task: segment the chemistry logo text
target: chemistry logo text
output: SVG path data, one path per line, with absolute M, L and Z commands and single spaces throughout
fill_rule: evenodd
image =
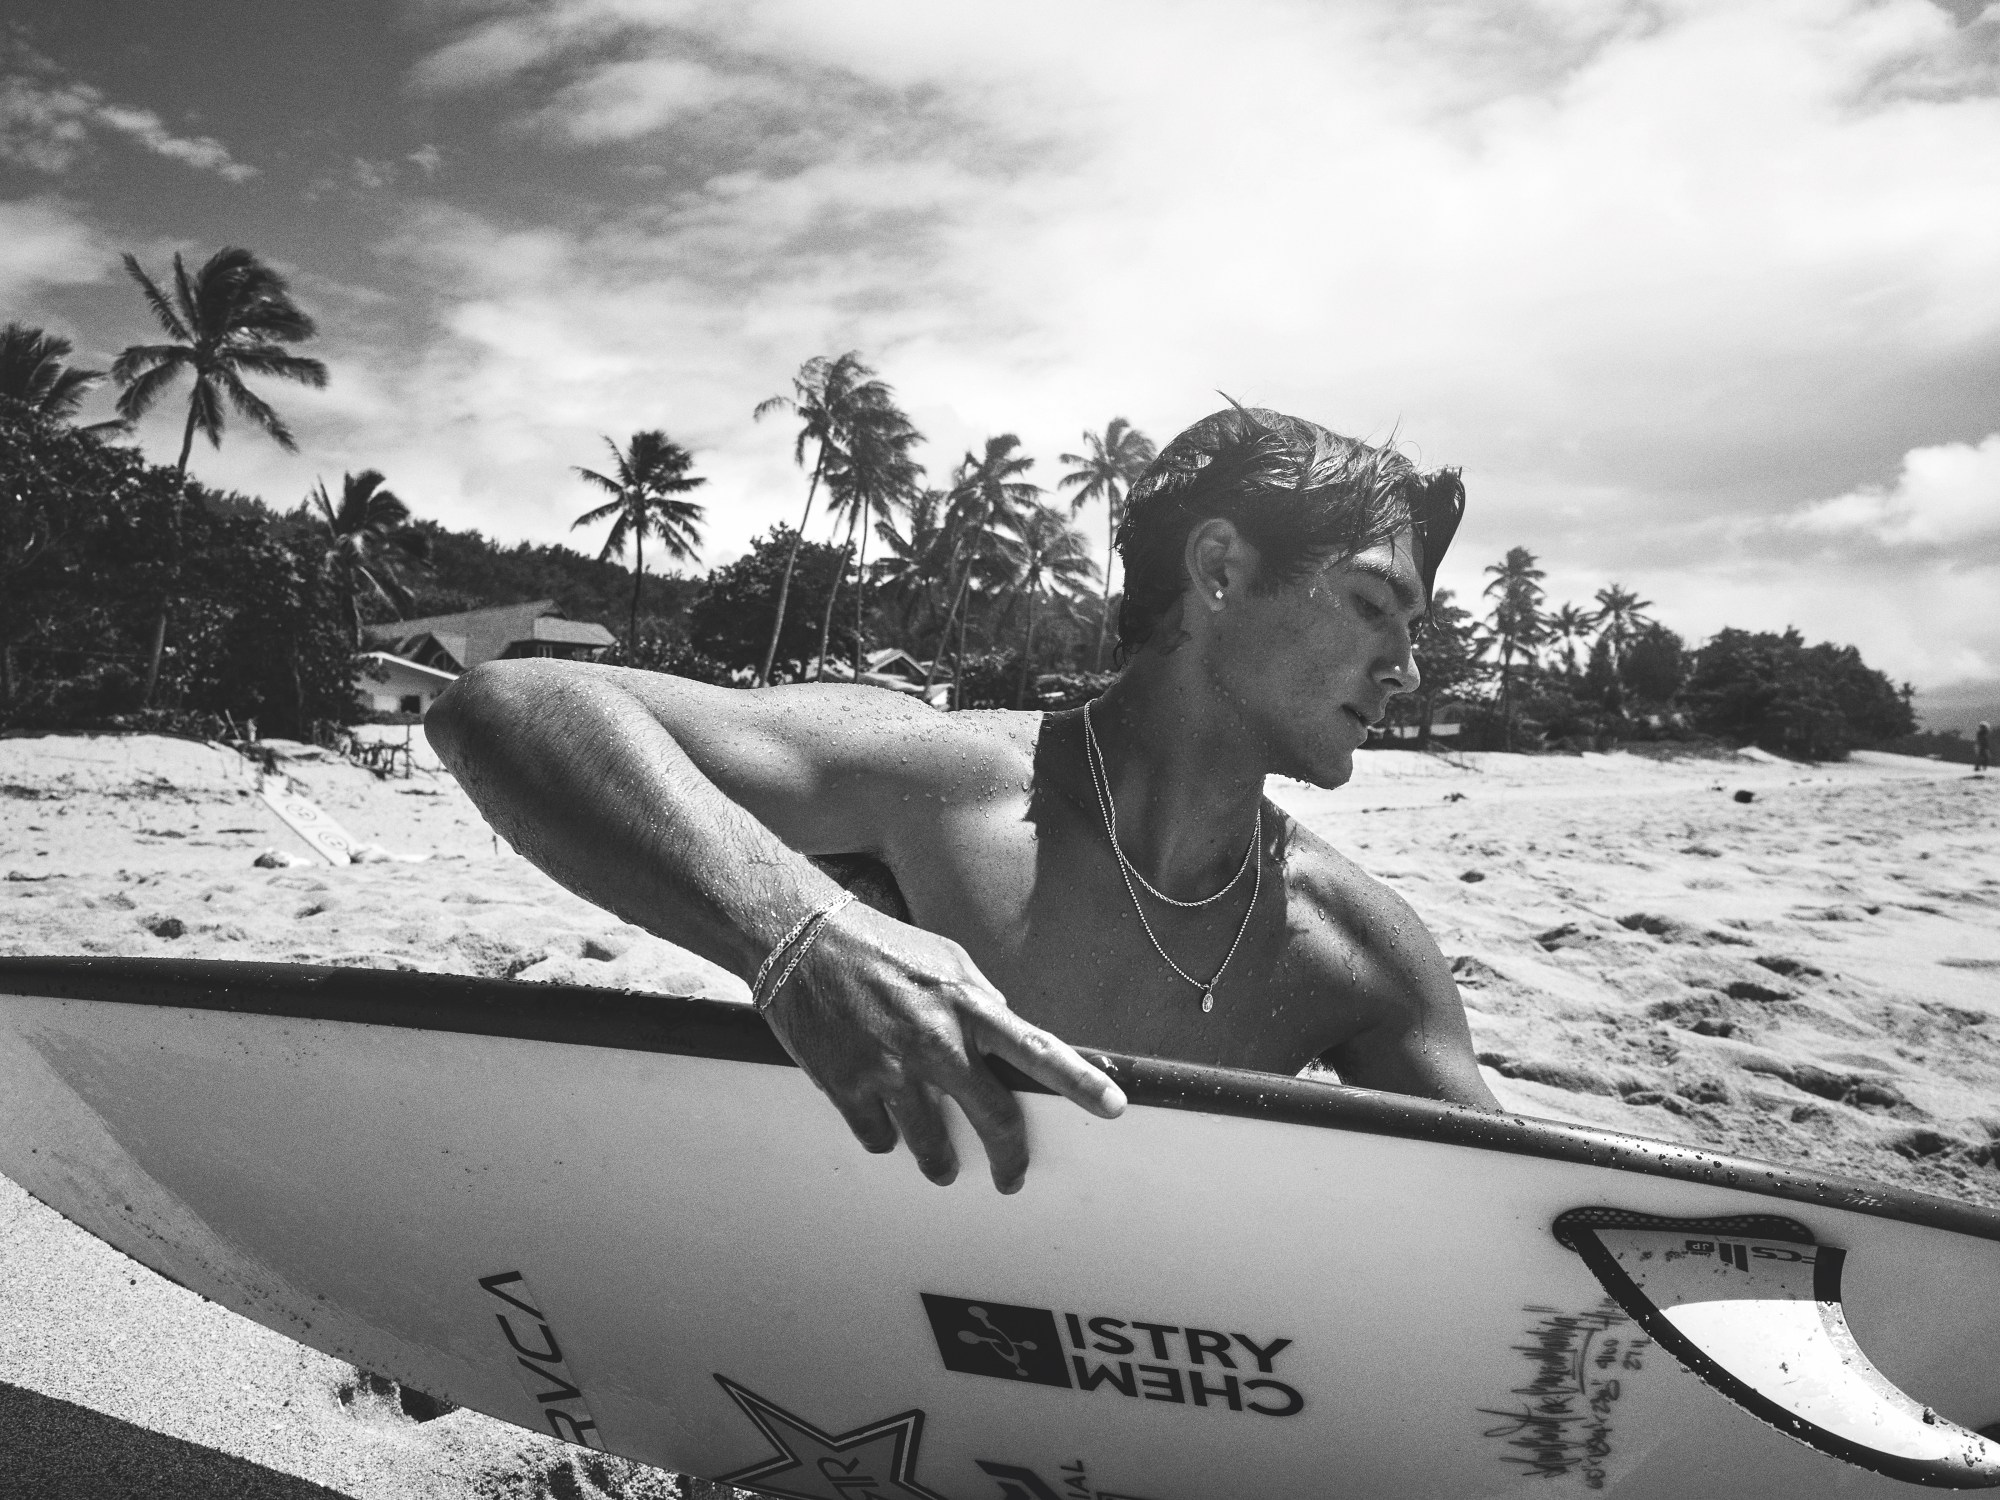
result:
M 922 1298 L 943 1362 L 948 1370 L 1075 1391 L 1279 1418 L 1297 1415 L 1305 1406 L 1303 1394 L 1278 1376 L 1278 1360 L 1294 1341 L 1286 1337 L 1253 1337 L 1245 1333 L 922 1293 Z

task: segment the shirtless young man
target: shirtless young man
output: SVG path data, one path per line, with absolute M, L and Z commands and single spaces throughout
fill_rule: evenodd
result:
M 427 716 L 430 740 L 497 830 L 556 880 L 619 915 L 750 979 L 799 922 L 842 892 L 807 856 L 866 853 L 887 865 L 908 904 L 909 922 L 851 903 L 829 918 L 765 1013 L 773 1030 L 870 1151 L 892 1151 L 900 1135 L 933 1182 L 950 1183 L 958 1168 L 939 1105 L 952 1097 L 983 1141 L 996 1187 L 1016 1191 L 1029 1163 L 1022 1113 L 981 1056 L 999 1057 L 1107 1118 L 1124 1108 L 1118 1087 L 1056 1033 L 1093 1047 L 1290 1074 L 1322 1058 L 1348 1083 L 1492 1109 L 1448 965 L 1408 905 L 1262 797 L 1269 773 L 1336 788 L 1391 697 L 1417 687 L 1410 637 L 1464 503 L 1456 473 L 1418 474 L 1405 459 L 1278 413 L 1230 408 L 1180 435 L 1133 488 L 1119 542 L 1128 581 L 1118 629 L 1128 665 L 1088 713 L 944 713 L 876 688 L 813 684 L 744 692 L 641 671 L 532 659 L 487 663 L 462 676 Z M 1093 764 L 1100 765 L 1126 867 L 1114 852 Z

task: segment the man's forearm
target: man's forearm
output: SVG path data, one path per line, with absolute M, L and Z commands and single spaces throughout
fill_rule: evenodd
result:
M 622 917 L 748 978 L 802 910 L 838 895 L 838 887 L 709 781 L 655 717 L 605 673 L 524 660 L 474 669 L 442 696 L 425 723 L 433 745 L 489 822 L 515 849 L 568 888 Z

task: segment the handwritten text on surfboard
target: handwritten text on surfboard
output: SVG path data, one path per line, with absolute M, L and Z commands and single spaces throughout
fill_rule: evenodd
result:
M 1240 1333 L 1014 1305 L 987 1300 L 967 1300 L 922 1293 L 922 1298 L 945 1366 L 948 1370 L 1083 1391 L 1116 1393 L 1130 1398 L 1279 1417 L 1297 1415 L 1306 1405 L 1300 1392 L 1276 1376 L 1276 1363 L 1294 1341 L 1285 1337 L 1259 1339 Z
M 550 1431 L 561 1440 L 603 1451 L 596 1424 L 586 1404 L 580 1386 L 571 1373 L 551 1325 L 540 1310 L 540 1302 L 520 1272 L 513 1271 L 480 1278 L 480 1286 L 508 1309 L 495 1313 L 523 1389 L 536 1402 Z

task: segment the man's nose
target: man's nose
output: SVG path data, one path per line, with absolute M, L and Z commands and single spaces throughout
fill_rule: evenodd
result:
M 1402 639 L 1400 651 L 1388 655 L 1377 669 L 1377 679 L 1393 696 L 1413 693 L 1421 685 L 1421 673 L 1414 658 L 1413 644 L 1407 636 Z

